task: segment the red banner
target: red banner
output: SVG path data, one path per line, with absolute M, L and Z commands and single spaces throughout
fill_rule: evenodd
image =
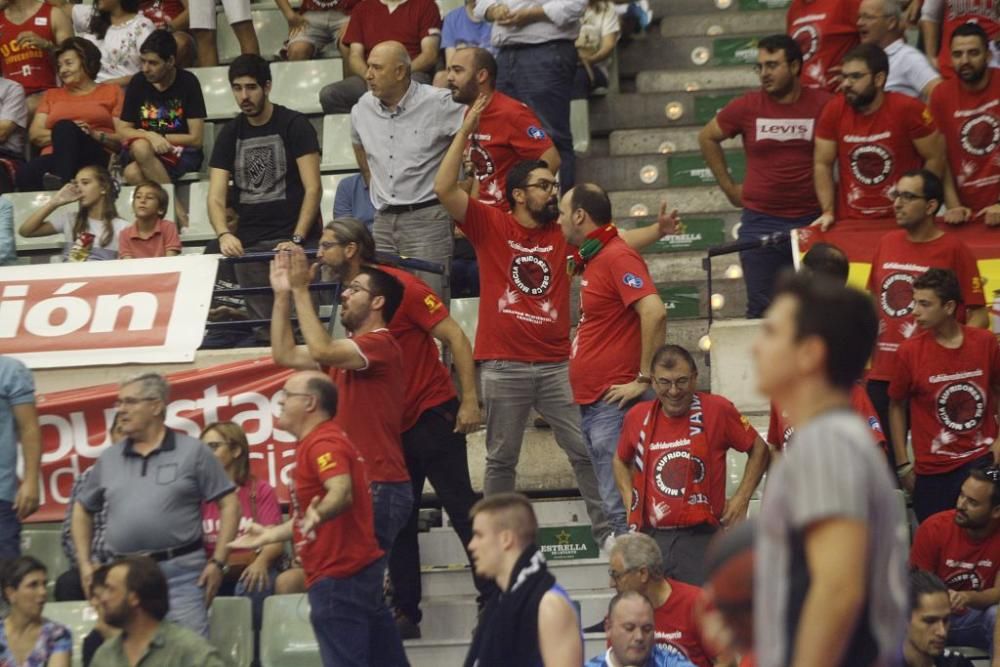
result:
M 277 367 L 268 357 L 176 373 L 167 376 L 171 389 L 167 415 L 167 426 L 194 437 L 199 436 L 205 424 L 218 421 L 233 421 L 242 426 L 249 440 L 251 467 L 254 475 L 272 485 L 277 490 L 280 501 L 286 502 L 290 468 L 294 461 L 294 437 L 276 427 L 277 406 L 275 397 L 292 371 Z M 62 521 L 74 479 L 84 470 L 111 444 L 107 433 L 114 416 L 118 384 L 108 384 L 40 395 L 37 400 L 43 443 L 41 508 L 29 521 Z

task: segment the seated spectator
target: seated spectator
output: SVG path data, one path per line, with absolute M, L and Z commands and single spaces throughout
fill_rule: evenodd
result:
M 910 554 L 911 566 L 934 574 L 946 583 L 951 612 L 950 627 L 947 631 L 947 644 L 973 646 L 997 656 L 1000 651 L 994 631 L 1000 594 L 1000 507 L 1000 468 L 990 467 L 972 470 L 963 484 L 955 508 L 935 514 L 921 524 L 916 532 Z
M 219 64 L 216 36 L 217 25 L 216 6 L 217 2 L 199 0 L 189 1 L 189 21 L 191 31 L 195 39 L 199 66 L 204 67 L 215 66 Z M 239 43 L 241 54 L 259 54 L 260 50 L 257 36 L 251 17 L 251 0 L 222 0 L 222 5 L 227 19 Z
M 177 46 L 176 59 L 178 67 L 188 68 L 194 65 L 195 61 L 194 39 L 189 32 L 189 12 L 188 8 L 189 0 L 140 0 L 139 11 L 151 21 L 157 29 L 164 29 L 169 31 Z
M 617 667 L 623 665 L 639 667 L 693 667 L 692 663 L 678 652 L 670 648 L 656 644 L 655 639 L 654 610 L 652 604 L 647 598 L 637 591 L 629 591 L 615 595 L 609 605 L 607 617 L 604 623 L 609 648 L 604 654 L 596 656 L 586 663 L 585 667 Z
M 91 589 L 89 603 L 97 617 L 96 621 L 92 629 L 83 639 L 81 649 L 83 666 L 87 667 L 91 665 L 94 655 L 103 643 L 119 635 L 122 630 L 111 626 L 106 621 L 100 601 L 105 585 L 109 565 L 102 565 L 94 570 L 92 577 Z
M 487 21 L 476 18 L 474 14 L 475 0 L 466 0 L 463 6 L 451 10 L 443 19 L 441 31 L 441 47 L 444 51 L 445 59 L 445 68 L 435 74 L 433 85 L 440 87 L 448 87 L 448 75 L 451 69 L 452 59 L 457 50 L 468 47 L 490 49 L 492 28 L 491 24 Z
M 3 79 L 21 85 L 27 100 L 28 111 L 33 113 L 39 104 L 42 92 L 57 86 L 53 52 L 58 44 L 73 36 L 71 21 L 63 11 L 53 11 L 55 3 L 38 0 L 9 0 L 3 4 L 0 26 L 0 44 L 5 45 L 0 51 L 0 73 Z
M 906 43 L 904 34 L 906 29 L 901 0 L 862 0 L 857 22 L 862 44 L 875 44 L 884 50 L 889 60 L 889 70 L 885 85 L 886 92 L 899 92 L 918 99 L 927 100 L 934 89 L 941 81 L 937 71 L 930 63 L 924 53 Z
M 901 658 L 899 664 L 903 667 L 973 667 L 973 663 L 966 658 L 960 651 L 946 648 L 951 620 L 950 607 L 950 592 L 942 581 L 932 573 L 921 570 L 913 570 L 910 575 L 910 612 L 905 639 L 901 651 Z
M 137 186 L 133 194 L 132 206 L 135 217 L 133 224 L 124 229 L 119 235 L 119 259 L 126 259 L 173 256 L 181 254 L 182 246 L 176 226 L 172 221 L 164 219 L 169 203 L 169 194 L 157 183 L 148 181 Z
M 293 9 L 289 0 L 274 0 L 289 25 L 289 35 L 284 47 L 285 57 L 291 61 L 311 59 L 319 55 L 327 46 L 338 42 L 352 9 L 361 0 L 304 0 L 297 10 Z
M 348 113 L 368 89 L 365 78 L 369 70 L 368 57 L 373 48 L 380 43 L 392 41 L 401 43 L 411 59 L 409 75 L 412 80 L 421 83 L 429 83 L 438 61 L 441 23 L 440 12 L 434 0 L 402 0 L 392 5 L 392 12 L 385 2 L 363 2 L 352 10 L 350 20 L 341 40 L 349 49 L 343 80 L 324 86 L 319 95 L 321 105 L 325 114 Z
M 282 515 L 274 489 L 267 482 L 258 479 L 250 473 L 249 446 L 244 430 L 232 421 L 208 424 L 199 437 L 213 452 L 236 487 L 241 509 L 239 537 L 244 534 L 251 523 L 263 526 L 282 524 Z M 284 551 L 283 543 L 267 544 L 257 551 L 235 549 L 230 552 L 227 562 L 229 571 L 224 576 L 219 595 L 249 596 L 253 603 L 254 628 L 259 628 L 264 597 L 272 594 L 275 580 Z M 203 524 L 203 537 L 209 559 L 213 555 L 219 532 L 219 512 L 215 503 L 205 503 L 202 508 Z
M 46 566 L 31 556 L 23 556 L 0 565 L 0 582 L 3 598 L 9 607 L 8 615 L 0 624 L 0 665 L 15 667 L 71 667 L 72 638 L 69 629 L 62 625 L 43 618 L 46 595 Z
M 361 174 L 353 174 L 344 178 L 338 183 L 335 196 L 333 218 L 351 217 L 361 221 L 371 233 L 374 222 L 375 209 L 371 201 L 369 188 Z
M 14 191 L 17 172 L 24 165 L 25 145 L 28 123 L 28 108 L 25 102 L 25 94 L 21 85 L 5 78 L 0 78 L 0 194 Z
M 126 90 L 118 130 L 127 149 L 126 160 L 131 160 L 122 172 L 126 182 L 132 184 L 148 181 L 166 184 L 177 180 L 186 173 L 199 170 L 204 158 L 202 147 L 206 110 L 200 83 L 195 75 L 176 66 L 176 44 L 166 31 L 156 30 L 139 47 L 143 70 L 133 78 Z M 175 207 L 180 228 L 187 228 L 187 212 L 176 199 Z
M 118 235 L 129 223 L 117 215 L 116 204 L 118 189 L 107 170 L 102 167 L 92 166 L 81 169 L 73 182 L 67 184 L 46 203 L 34 211 L 20 227 L 20 235 L 27 237 L 38 237 L 62 233 L 65 237 L 62 261 L 90 261 L 118 259 Z M 60 211 L 58 215 L 53 215 L 57 209 L 73 202 L 80 202 L 76 214 L 68 210 Z
M 189 629 L 164 620 L 169 606 L 167 580 L 155 560 L 145 556 L 124 558 L 109 568 L 99 600 L 106 624 L 124 630 L 121 634 L 103 643 L 94 656 L 92 665 L 101 667 L 133 664 L 133 656 L 142 656 L 141 663 L 171 667 L 225 667 L 226 663 L 213 645 Z
M 41 150 L 41 155 L 28 162 L 17 174 L 18 188 L 22 191 L 57 189 L 71 180 L 78 170 L 89 165 L 107 166 L 111 156 L 120 150 L 121 144 L 115 128 L 116 120 L 120 115 L 124 97 L 120 86 L 96 83 L 95 79 L 101 67 L 101 54 L 92 43 L 80 37 L 73 37 L 62 43 L 56 53 L 59 77 L 64 87 L 46 90 L 29 128 L 29 140 Z
M 613 2 L 606 0 L 589 0 L 587 8 L 581 21 L 580 33 L 575 43 L 578 57 L 578 62 L 574 82 L 573 99 L 586 99 L 595 89 L 607 87 L 609 83 L 608 65 L 618 40 L 621 31 L 619 19 Z
M 141 67 L 139 47 L 156 28 L 151 20 L 139 11 L 139 0 L 95 0 L 91 6 L 76 5 L 71 8 L 75 33 L 90 40 L 101 50 L 101 68 L 96 78 L 96 82 L 126 86 Z
M 16 241 L 14 229 L 14 208 L 12 203 L 9 198 L 0 195 L 0 266 L 6 266 L 15 264 L 17 259 L 16 250 Z

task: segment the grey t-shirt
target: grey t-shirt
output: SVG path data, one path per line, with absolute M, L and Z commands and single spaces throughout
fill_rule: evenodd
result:
M 862 520 L 868 525 L 869 549 L 865 562 L 867 594 L 862 616 L 842 663 L 844 667 L 865 667 L 880 659 L 886 660 L 896 651 L 902 638 L 907 600 L 907 529 L 886 464 L 864 420 L 847 410 L 836 410 L 821 415 L 796 431 L 784 455 L 770 473 L 760 512 L 755 557 L 754 599 L 756 660 L 758 667 L 782 667 L 788 664 L 798 628 L 799 617 L 810 583 L 804 548 L 804 530 L 817 522 L 838 517 Z
M 93 471 L 78 491 L 77 499 L 89 512 L 95 512 L 106 502 L 108 511 L 106 533 L 107 545 L 112 552 L 120 554 L 178 548 L 202 538 L 202 502 L 213 501 L 236 489 L 220 463 L 208 448 L 198 440 L 184 434 L 169 430 L 161 446 L 144 458 L 135 452 L 129 439 L 116 443 L 103 452 L 93 466 Z

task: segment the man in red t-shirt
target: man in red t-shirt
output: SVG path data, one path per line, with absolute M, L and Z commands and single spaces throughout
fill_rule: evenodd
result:
M 671 648 L 679 652 L 697 667 L 711 667 L 718 654 L 702 635 L 699 610 L 703 592 L 701 588 L 671 578 L 665 573 L 664 556 L 656 541 L 644 533 L 630 533 L 619 538 L 609 553 L 609 566 L 610 586 L 620 593 L 635 591 L 644 595 L 654 607 L 655 640 L 657 644 Z
M 573 258 L 573 271 L 581 277 L 581 316 L 571 350 L 569 372 L 574 402 L 580 406 L 582 431 L 599 484 L 605 510 L 615 536 L 628 532 L 627 515 L 615 481 L 613 463 L 625 412 L 650 389 L 651 379 L 642 371 L 649 368 L 653 353 L 664 342 L 666 331 L 666 309 L 642 257 L 622 240 L 612 220 L 612 205 L 607 195 L 597 184 L 578 184 L 561 198 L 559 223 L 569 245 L 579 247 Z
M 1000 656 L 1000 647 L 994 631 L 998 603 L 1000 599 L 1000 470 L 993 468 L 972 469 L 962 485 L 955 508 L 935 514 L 920 525 L 916 532 L 910 555 L 910 566 L 934 573 L 944 581 L 949 590 L 952 612 L 948 643 L 952 645 L 975 646 Z
M 743 415 L 726 398 L 698 390 L 698 375 L 695 361 L 688 351 L 678 345 L 664 345 L 657 350 L 651 361 L 650 374 L 657 399 L 638 403 L 626 415 L 613 465 L 617 484 L 623 499 L 628 499 L 630 528 L 651 532 L 663 552 L 666 576 L 696 585 L 703 585 L 706 575 L 706 552 L 711 539 L 721 525 L 731 525 L 745 518 L 749 501 L 768 465 L 769 455 L 767 446 Z M 727 453 L 731 449 L 749 454 L 740 485 L 731 499 L 726 498 Z
M 892 443 L 901 484 L 913 497 L 914 512 L 921 523 L 933 514 L 953 507 L 969 469 L 1000 459 L 996 405 L 1000 380 L 1000 346 L 990 330 L 963 326 L 956 318 L 956 311 L 963 299 L 956 273 L 947 269 L 932 268 L 913 282 L 913 314 L 920 333 L 900 344 L 889 390 Z M 906 429 L 907 413 L 909 417 L 914 461 L 910 466 L 906 449 Z
M 758 42 L 757 67 L 761 82 L 761 90 L 748 93 L 730 102 L 701 131 L 698 141 L 705 160 L 732 205 L 743 208 L 738 239 L 746 241 L 784 232 L 811 223 L 819 213 L 812 174 L 815 122 L 831 96 L 824 90 L 803 87 L 800 81 L 804 58 L 798 43 L 788 35 L 772 35 Z M 784 240 L 740 253 L 747 290 L 747 318 L 760 318 L 769 304 L 777 275 L 793 265 L 790 241 Z M 721 142 L 741 135 L 747 164 L 745 182 L 739 186 L 729 174 Z
M 893 218 L 893 202 L 887 194 L 902 174 L 922 167 L 940 176 L 945 171 L 945 151 L 942 137 L 937 130 L 930 112 L 922 102 L 903 94 L 884 91 L 888 70 L 888 56 L 875 44 L 863 44 L 848 52 L 843 61 L 843 95 L 835 98 L 824 109 L 817 124 L 814 163 L 815 189 L 823 213 L 815 222 L 825 231 L 839 219 Z M 839 184 L 835 186 L 833 168 L 835 160 L 838 166 Z
M 799 45 L 804 58 L 803 83 L 806 87 L 825 88 L 835 93 L 840 85 L 840 68 L 844 55 L 859 43 L 860 39 L 856 23 L 861 0 L 792 0 L 786 15 L 786 30 Z
M 429 84 L 438 60 L 442 21 L 438 7 L 434 0 L 401 0 L 390 5 L 383 2 L 361 2 L 350 11 L 350 20 L 343 32 L 341 43 L 349 49 L 343 80 L 327 85 L 320 91 L 319 98 L 324 114 L 349 114 L 352 108 L 368 89 L 365 79 L 368 68 L 367 62 L 369 53 L 377 44 L 391 41 L 401 43 L 410 57 L 410 78 L 419 83 Z
M 341 292 L 341 321 L 349 335 L 347 339 L 332 339 L 316 313 L 309 286 L 317 267 L 310 269 L 303 249 L 296 247 L 290 251 L 279 252 L 271 262 L 270 282 L 275 295 L 271 324 L 271 356 L 279 366 L 302 369 L 327 368 L 339 392 L 339 408 L 335 421 L 359 448 L 367 463 L 373 496 L 376 536 L 382 549 L 389 554 L 396 537 L 408 520 L 414 500 L 400 440 L 404 398 L 402 351 L 387 327 L 402 302 L 403 286 L 395 278 L 375 268 L 364 268 Z M 293 305 L 306 346 L 297 347 L 290 320 Z
M 383 599 L 382 584 L 385 567 L 384 551 L 376 540 L 372 499 L 366 461 L 341 427 L 333 420 L 338 413 L 338 392 L 328 375 L 316 370 L 295 373 L 286 381 L 279 399 L 281 411 L 276 424 L 298 439 L 291 497 L 291 518 L 283 524 L 266 527 L 252 523 L 245 534 L 230 544 L 233 548 L 257 549 L 266 544 L 293 540 L 304 571 L 311 610 L 310 617 L 324 665 L 364 664 L 400 666 L 407 664 L 399 634 Z
M 960 26 L 970 22 L 982 26 L 991 39 L 996 39 L 1000 34 L 1000 3 L 994 0 L 923 0 L 919 25 L 924 42 L 924 49 L 933 65 L 940 70 L 943 78 L 948 79 L 955 77 L 955 69 L 948 56 L 952 33 Z
M 68 15 L 44 0 L 6 0 L 0 15 L 0 68 L 3 78 L 17 82 L 24 88 L 29 115 L 33 115 L 40 101 L 42 92 L 57 85 L 53 53 L 59 44 L 73 35 L 72 25 Z
M 901 343 L 915 333 L 917 326 L 913 317 L 913 281 L 932 267 L 951 269 L 957 274 L 962 295 L 962 306 L 958 310 L 958 317 L 972 326 L 984 328 L 988 326 L 982 283 L 976 262 L 971 252 L 961 241 L 937 228 L 934 223 L 934 217 L 943 198 L 943 187 L 939 178 L 929 172 L 913 172 L 900 179 L 893 190 L 897 220 L 900 229 L 885 234 L 877 245 L 872 260 L 867 286 L 873 297 L 880 322 L 878 337 L 867 378 L 867 390 L 872 403 L 877 411 L 889 444 L 893 443 L 893 425 L 889 418 L 889 383 L 894 377 L 897 351 Z M 891 445 L 888 450 L 891 462 L 896 465 L 894 452 Z
M 950 44 L 951 59 L 959 76 L 947 80 L 935 90 L 930 99 L 930 107 L 946 141 L 948 162 L 951 175 L 946 182 L 946 222 L 957 223 L 973 220 L 991 226 L 1000 225 L 1000 72 L 995 72 L 988 66 L 991 55 L 987 33 L 979 24 L 967 23 L 954 30 Z
M 448 70 L 448 87 L 455 102 L 471 106 L 481 94 L 487 97 L 477 131 L 470 135 L 463 160 L 466 165 L 470 165 L 479 184 L 475 199 L 508 212 L 510 208 L 505 196 L 507 173 L 516 163 L 527 160 L 540 160 L 545 162 L 553 173 L 557 173 L 560 165 L 559 153 L 534 112 L 523 103 L 495 90 L 497 63 L 491 52 L 481 48 L 461 48 L 456 51 Z
M 388 328 L 399 344 L 405 360 L 403 371 L 404 398 L 401 441 L 415 501 L 408 520 L 397 537 L 390 554 L 389 565 L 397 623 L 404 639 L 419 638 L 421 588 L 417 520 L 425 481 L 430 481 L 462 544 L 467 546 L 472 536 L 470 510 L 476 499 L 469 476 L 465 434 L 477 428 L 481 420 L 472 347 L 465 334 L 436 294 L 419 278 L 396 267 L 377 263 L 373 236 L 363 224 L 350 217 L 329 222 L 320 241 L 320 262 L 331 268 L 340 285 L 348 285 L 368 266 L 375 266 L 396 278 L 404 286 L 402 301 Z M 462 393 L 459 401 L 448 368 L 442 363 L 436 340 L 441 341 L 451 352 Z M 481 594 L 485 589 L 485 580 L 477 579 Z

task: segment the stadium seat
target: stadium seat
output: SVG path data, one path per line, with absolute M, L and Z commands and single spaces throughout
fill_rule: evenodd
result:
M 479 300 L 478 296 L 471 298 L 466 298 L 452 299 L 449 305 L 450 315 L 459 325 L 470 341 L 475 341 L 478 318 Z
M 251 603 L 251 599 L 244 597 L 215 597 L 210 610 L 210 619 L 209 640 L 220 652 L 230 667 L 250 667 L 254 656 L 254 638 Z
M 590 138 L 589 109 L 589 102 L 585 99 L 571 100 L 571 109 L 570 120 L 574 151 L 577 153 L 585 153 L 589 150 Z
M 191 72 L 195 74 L 200 82 L 205 103 L 208 120 L 229 120 L 236 116 L 239 110 L 234 99 L 228 79 L 228 66 L 216 66 L 208 67 L 191 68 Z
M 183 236 L 183 241 L 198 241 L 202 242 L 214 239 L 216 235 L 209 221 L 207 210 L 207 199 L 209 183 L 206 179 L 191 184 L 189 192 L 189 205 L 188 209 L 189 219 L 189 226 Z
M 69 562 L 63 551 L 61 539 L 61 524 L 52 524 L 52 527 L 23 527 L 21 538 L 21 548 L 22 554 L 31 556 L 42 562 L 47 567 L 47 587 L 50 599 L 52 599 L 55 581 L 61 574 L 69 569 Z
M 251 17 L 257 36 L 261 55 L 268 60 L 275 60 L 288 35 L 288 25 L 284 17 L 276 6 L 265 9 L 255 9 L 251 11 Z M 218 15 L 217 32 L 217 42 L 219 59 L 220 63 L 229 63 L 241 53 L 238 41 L 223 12 L 219 11 Z
M 204 177 L 208 174 L 211 153 L 214 147 L 216 128 L 216 124 L 210 121 L 206 121 L 204 127 L 202 149 L 204 157 L 200 169 L 195 172 L 187 172 L 178 180 L 183 183 L 196 181 Z
M 358 171 L 358 164 L 352 147 L 350 114 L 331 114 L 324 116 L 323 122 L 322 149 L 322 157 L 321 170 L 325 172 L 332 171 Z
M 754 518 L 759 514 L 762 501 L 757 498 L 752 498 L 748 504 L 748 509 L 747 514 L 748 518 Z
M 72 602 L 50 602 L 46 604 L 43 613 L 44 617 L 52 621 L 66 626 L 72 632 L 72 667 L 81 667 L 83 663 L 82 654 L 83 641 L 86 636 L 93 628 L 97 620 L 97 614 L 87 601 L 74 601 Z
M 320 667 L 321 663 L 317 643 L 309 619 L 309 604 L 306 594 L 296 595 L 276 595 L 268 597 L 264 603 L 262 625 L 260 637 L 260 661 L 262 667 Z

